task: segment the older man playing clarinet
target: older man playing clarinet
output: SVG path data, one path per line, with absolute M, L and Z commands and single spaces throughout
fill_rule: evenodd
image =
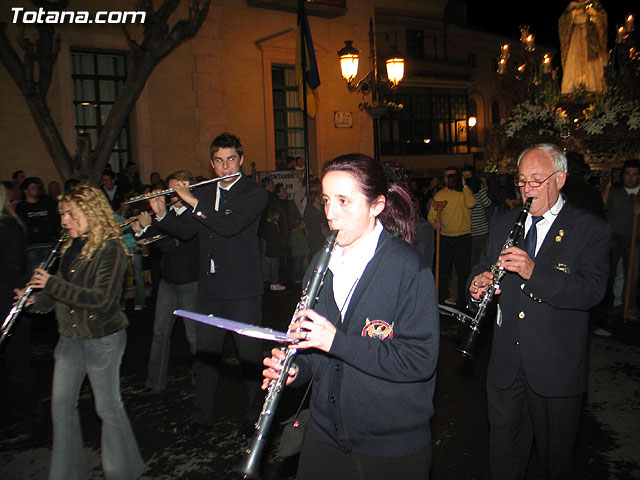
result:
M 487 377 L 488 414 L 490 429 L 490 479 L 522 479 L 526 473 L 533 441 L 536 446 L 539 469 L 544 479 L 572 479 L 572 462 L 584 393 L 586 389 L 589 309 L 600 301 L 606 291 L 611 230 L 607 223 L 590 213 L 573 206 L 560 193 L 567 176 L 567 159 L 554 145 L 540 144 L 524 151 L 518 161 L 518 175 L 515 181 L 523 198 L 533 198 L 524 228 L 524 241 L 500 251 L 519 211 L 512 210 L 497 216 L 493 222 L 488 240 L 478 264 L 473 269 L 468 282 L 471 305 L 480 302 L 493 280 L 490 267 L 498 257 L 498 267 L 507 270 L 497 291 L 499 304 Z

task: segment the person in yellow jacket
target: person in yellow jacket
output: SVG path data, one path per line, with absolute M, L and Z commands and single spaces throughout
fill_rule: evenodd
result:
M 471 252 L 472 248 L 471 229 L 471 212 L 476 203 L 475 197 L 457 168 L 448 166 L 445 170 L 445 187 L 437 192 L 434 197 L 434 202 L 441 202 L 446 201 L 446 205 L 442 211 L 438 221 L 436 211 L 433 206 L 429 209 L 428 219 L 436 229 L 440 227 L 441 238 L 440 247 L 440 263 L 438 297 L 439 303 L 456 304 L 463 309 L 465 301 L 465 283 L 471 268 Z M 452 262 L 455 267 L 457 278 L 457 301 L 449 297 L 449 292 L 448 284 L 450 276 Z

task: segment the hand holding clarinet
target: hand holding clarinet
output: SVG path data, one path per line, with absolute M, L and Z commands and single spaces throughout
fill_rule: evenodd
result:
M 296 312 L 294 318 L 296 319 L 290 326 L 290 337 L 298 339 L 300 341 L 290 344 L 288 348 L 299 350 L 299 349 L 316 348 L 325 352 L 329 352 L 335 336 L 336 330 L 335 326 L 324 317 L 320 315 L 311 309 L 306 309 Z M 283 367 L 283 362 L 286 356 L 284 351 L 278 347 L 271 350 L 272 356 L 264 359 L 263 364 L 268 368 L 263 371 L 264 380 L 261 388 L 265 390 L 269 387 L 270 381 L 278 378 Z M 293 365 L 289 370 L 289 375 L 286 381 L 286 386 L 295 380 L 298 372 L 297 366 Z
M 48 272 L 41 268 L 36 268 L 27 286 L 21 289 L 15 289 L 13 290 L 15 294 L 14 300 L 19 301 L 26 293 L 28 288 L 31 287 L 31 289 L 43 289 L 51 275 Z M 34 298 L 30 296 L 26 299 L 26 304 L 23 306 L 28 306 L 34 303 Z
M 501 269 L 516 273 L 525 280 L 530 280 L 535 264 L 535 263 L 524 250 L 515 246 L 511 246 L 502 251 L 498 259 L 497 266 Z M 487 291 L 487 288 L 493 284 L 494 276 L 490 271 L 486 271 L 474 277 L 469 289 L 471 297 L 480 301 Z M 494 294 L 499 295 L 501 292 L 499 285 Z

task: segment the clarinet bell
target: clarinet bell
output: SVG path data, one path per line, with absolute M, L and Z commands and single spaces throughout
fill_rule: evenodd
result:
M 248 448 L 246 449 L 245 454 L 240 462 L 235 466 L 234 471 L 239 474 L 243 480 L 260 480 L 260 463 L 265 445 L 267 439 L 260 435 L 256 435 Z
M 458 352 L 465 358 L 469 360 L 474 359 L 476 347 L 479 336 L 480 331 L 477 327 L 477 325 L 473 325 L 470 327 L 470 331 L 466 339 L 456 350 Z

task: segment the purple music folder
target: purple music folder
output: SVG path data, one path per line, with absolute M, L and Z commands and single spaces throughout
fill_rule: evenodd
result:
M 298 339 L 288 337 L 286 333 L 274 330 L 269 328 L 252 325 L 223 318 L 219 317 L 191 312 L 184 310 L 175 310 L 173 313 L 178 316 L 186 318 L 203 323 L 227 330 L 235 332 L 242 335 L 260 339 L 269 340 L 280 342 L 296 342 Z

